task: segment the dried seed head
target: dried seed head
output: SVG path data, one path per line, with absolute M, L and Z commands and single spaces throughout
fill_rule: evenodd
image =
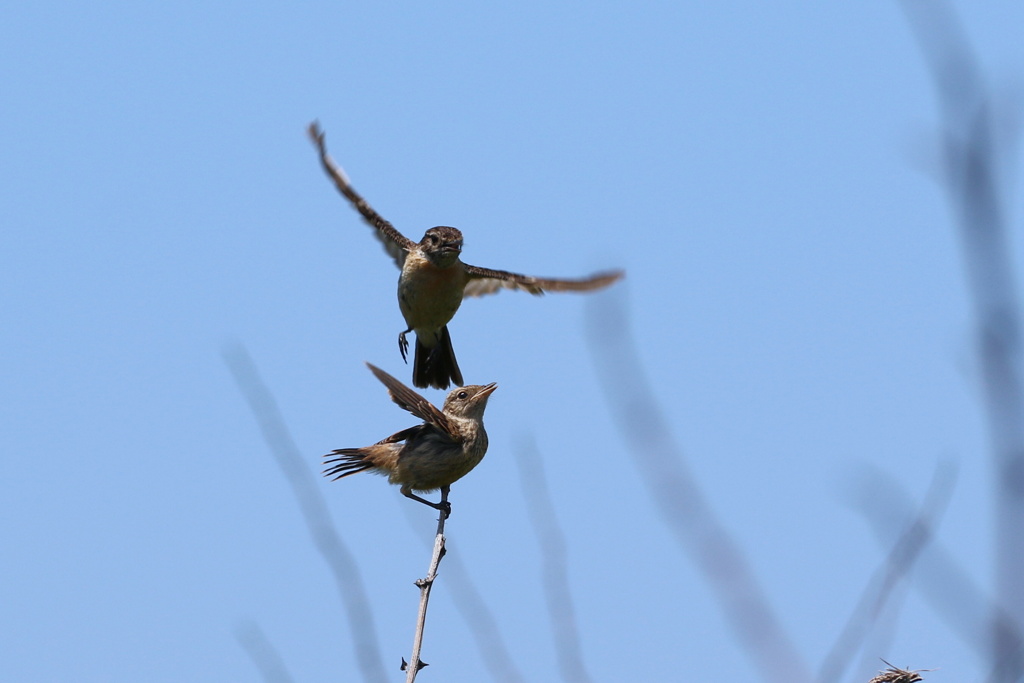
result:
M 901 669 L 892 665 L 883 659 L 882 661 L 889 667 L 879 672 L 879 675 L 871 679 L 868 683 L 916 683 L 924 679 L 918 673 L 931 670 L 907 670 Z

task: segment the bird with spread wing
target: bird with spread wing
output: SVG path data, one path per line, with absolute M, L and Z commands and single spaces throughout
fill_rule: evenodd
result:
M 607 287 L 623 276 L 623 271 L 610 271 L 579 279 L 559 279 L 541 278 L 464 264 L 460 258 L 463 242 L 462 232 L 455 228 L 446 226 L 430 227 L 418 243 L 404 236 L 374 210 L 352 187 L 344 172 L 327 153 L 324 134 L 316 122 L 307 130 L 318 150 L 321 164 L 340 192 L 375 230 L 376 234 L 401 271 L 398 286 L 399 306 L 408 328 L 399 334 L 399 346 L 403 359 L 407 358 L 409 332 L 417 333 L 413 369 L 413 384 L 418 387 L 448 388 L 452 382 L 460 386 L 464 383 L 452 346 L 447 326 L 465 298 L 495 293 L 502 288 L 525 291 L 535 295 L 562 291 L 585 292 Z
M 339 449 L 324 456 L 327 466 L 323 474 L 336 480 L 365 470 L 388 476 L 390 483 L 401 485 L 401 494 L 450 515 L 447 495 L 451 484 L 466 475 L 483 459 L 488 447 L 488 438 L 482 420 L 489 396 L 497 388 L 496 384 L 464 386 L 449 392 L 441 410 L 389 374 L 368 363 L 370 370 L 387 388 L 392 401 L 415 416 L 423 420 L 423 424 L 400 431 L 368 447 Z M 441 503 L 433 503 L 413 493 L 438 490 L 442 491 Z

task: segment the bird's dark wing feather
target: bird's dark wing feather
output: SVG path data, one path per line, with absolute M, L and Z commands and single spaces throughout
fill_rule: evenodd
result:
M 535 295 L 540 295 L 547 291 L 557 292 L 564 291 L 585 292 L 607 287 L 624 276 L 623 270 L 600 273 L 581 279 L 551 279 L 539 278 L 498 270 L 494 270 L 467 265 L 465 269 L 470 279 L 464 290 L 464 297 L 480 296 L 494 293 L 503 288 L 525 291 Z
M 339 191 L 375 230 L 375 233 L 387 252 L 392 257 L 399 268 L 403 267 L 406 253 L 417 245 L 396 230 L 393 225 L 377 213 L 362 196 L 355 191 L 344 172 L 327 153 L 324 134 L 317 122 L 313 122 L 308 129 L 309 135 L 318 150 L 321 163 L 325 171 L 333 181 Z
M 402 442 L 407 441 L 425 429 L 429 429 L 431 427 L 421 424 L 400 431 L 376 443 L 377 445 Z
M 426 399 L 387 373 L 367 362 L 367 365 L 376 377 L 387 387 L 390 396 L 394 403 L 421 419 L 450 435 L 455 435 L 447 417 Z M 403 435 L 403 431 L 388 438 L 397 441 L 402 440 L 395 437 Z

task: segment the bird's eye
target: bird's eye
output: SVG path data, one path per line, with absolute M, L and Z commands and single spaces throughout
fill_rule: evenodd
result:
M 438 235 L 433 233 L 429 235 L 429 239 L 432 244 L 437 244 L 439 240 L 439 239 Z
M 457 398 L 462 399 L 463 399 L 467 398 L 468 394 L 466 391 L 461 391 L 457 394 Z

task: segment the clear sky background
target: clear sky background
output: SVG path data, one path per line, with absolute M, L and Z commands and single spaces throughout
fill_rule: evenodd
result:
M 557 680 L 558 669 L 541 579 L 543 563 L 517 467 L 524 440 L 534 439 L 567 547 L 567 566 L 586 668 L 594 681 L 757 680 L 703 577 L 660 519 L 602 394 L 586 320 L 612 305 L 625 306 L 645 373 L 695 476 L 746 556 L 808 667 L 816 671 L 886 553 L 852 501 L 866 485 L 875 507 L 899 520 L 884 481 L 898 481 L 917 506 L 942 461 L 956 465 L 957 479 L 937 536 L 979 585 L 991 583 L 991 477 L 962 259 L 939 175 L 937 100 L 927 66 L 898 3 L 521 2 L 517 3 L 65 3 L 44 1 L 8 7 L 0 24 L 0 397 L 0 678 L 13 681 L 228 681 L 261 679 L 237 634 L 258 626 L 297 681 L 358 680 L 351 630 L 331 575 L 314 548 L 296 502 L 222 356 L 227 345 L 243 343 L 275 398 L 311 473 L 330 449 L 369 444 L 413 423 L 362 365 L 367 360 L 409 382 L 395 339 L 404 326 L 395 299 L 396 270 L 366 226 L 325 179 L 304 130 L 312 119 L 322 122 L 331 152 L 372 205 L 412 239 L 438 223 L 463 229 L 467 263 L 546 276 L 578 276 L 613 266 L 627 269 L 627 280 L 603 296 L 501 294 L 465 303 L 450 329 L 467 382 L 499 382 L 486 414 L 491 449 L 480 467 L 453 487 L 448 551 L 465 565 L 526 681 Z M 343 539 L 359 562 L 389 672 L 409 656 L 418 592 L 412 584 L 427 568 L 435 515 L 378 478 L 362 475 L 334 483 L 316 479 Z M 899 593 L 901 608 L 852 659 L 849 681 L 865 681 L 886 659 L 910 668 L 940 668 L 928 681 L 981 681 L 984 664 L 922 597 L 915 583 Z M 1024 8 L 1014 1 L 955 3 L 995 93 L 1015 103 L 1024 71 Z M 453 597 L 457 577 L 445 560 L 431 605 L 420 681 L 493 680 Z M 1012 173 L 1006 186 L 1011 224 L 1020 225 L 1022 182 Z

